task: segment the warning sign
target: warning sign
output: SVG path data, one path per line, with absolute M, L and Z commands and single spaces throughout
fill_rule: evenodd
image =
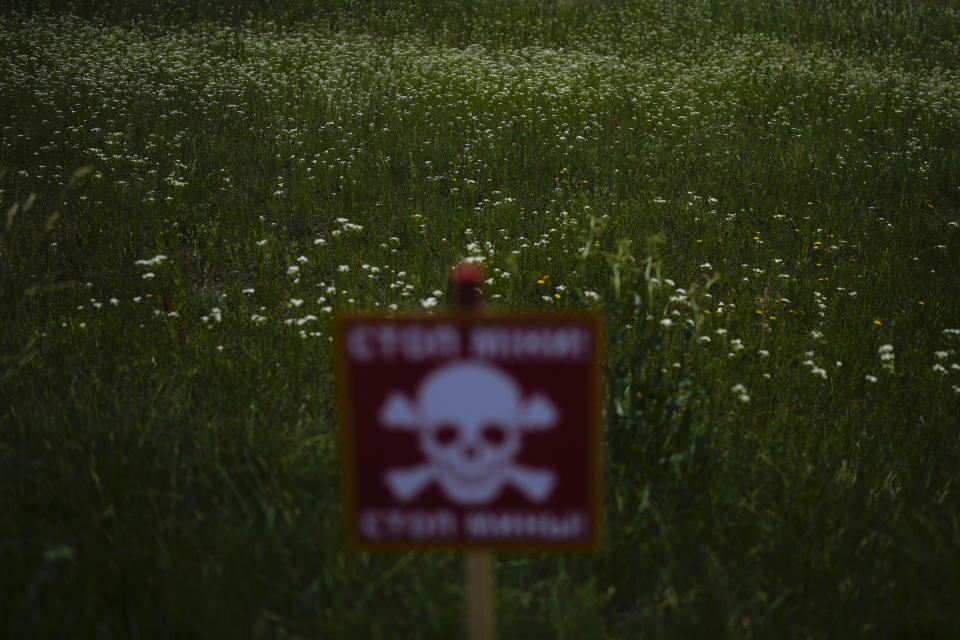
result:
M 347 316 L 337 318 L 336 329 L 348 526 L 354 545 L 363 548 L 470 547 L 495 548 L 590 548 L 597 542 L 599 493 L 599 321 L 595 315 L 535 315 L 495 316 L 453 314 L 411 317 Z

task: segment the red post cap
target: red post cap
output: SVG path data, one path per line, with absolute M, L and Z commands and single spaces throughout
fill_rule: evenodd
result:
M 452 307 L 456 309 L 467 310 L 475 310 L 483 307 L 483 289 L 484 271 L 482 266 L 478 263 L 460 262 L 450 268 L 448 275 L 448 292 Z

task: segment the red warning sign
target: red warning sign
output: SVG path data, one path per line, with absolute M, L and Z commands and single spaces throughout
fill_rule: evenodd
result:
M 346 316 L 336 319 L 336 336 L 348 528 L 354 545 L 361 548 L 436 548 L 440 547 L 589 549 L 597 543 L 599 500 L 599 321 L 596 315 L 497 315 L 449 314 L 412 317 Z

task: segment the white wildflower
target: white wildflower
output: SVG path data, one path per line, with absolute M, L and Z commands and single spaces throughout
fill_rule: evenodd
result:
M 749 402 L 751 398 L 745 386 L 740 383 L 738 383 L 731 387 L 731 392 L 737 395 L 737 399 L 744 403 Z
M 150 259 L 139 259 L 135 261 L 135 265 L 152 266 L 157 266 L 167 259 L 167 255 L 159 254 Z

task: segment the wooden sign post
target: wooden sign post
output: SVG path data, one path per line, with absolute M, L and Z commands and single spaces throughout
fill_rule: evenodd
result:
M 362 314 L 337 316 L 335 323 L 347 525 L 352 547 L 363 550 L 462 550 L 465 555 L 467 622 L 471 640 L 493 639 L 493 555 L 495 551 L 557 552 L 594 549 L 599 539 L 599 412 L 600 318 L 592 313 L 487 313 L 482 306 L 482 270 L 478 265 L 462 264 L 450 270 L 449 285 L 452 312 L 411 315 Z
M 467 614 L 467 627 L 470 640 L 494 640 L 493 586 L 494 582 L 493 567 L 493 553 L 488 550 L 478 549 L 465 551 Z M 478 313 L 483 308 L 483 269 L 473 264 L 461 263 L 451 268 L 448 277 L 448 295 L 452 309 Z

